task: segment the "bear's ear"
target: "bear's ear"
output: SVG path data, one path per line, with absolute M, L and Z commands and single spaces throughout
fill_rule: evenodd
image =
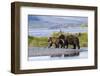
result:
M 76 33 L 76 35 L 75 33 L 76 37 L 80 37 L 81 35 L 81 33 Z

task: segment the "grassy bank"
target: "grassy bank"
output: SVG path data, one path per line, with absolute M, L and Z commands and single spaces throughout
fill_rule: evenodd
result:
M 29 46 L 40 47 L 46 47 L 48 44 L 48 38 L 46 37 L 36 37 L 28 36 L 28 42 Z
M 28 44 L 29 46 L 40 47 L 47 47 L 48 45 L 48 37 L 38 37 L 28 36 Z M 78 37 L 80 41 L 80 46 L 83 47 L 87 47 L 88 45 L 87 46 L 88 42 L 88 34 L 86 33 L 79 33 L 75 35 L 78 36 Z M 52 37 L 58 37 L 60 33 L 56 32 L 53 32 L 52 35 Z M 64 33 L 65 36 L 72 34 L 70 33 Z

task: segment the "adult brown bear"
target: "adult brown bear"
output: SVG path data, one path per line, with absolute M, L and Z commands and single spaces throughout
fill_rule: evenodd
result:
M 73 35 L 68 35 L 67 37 L 66 35 L 64 46 L 66 46 L 67 49 L 69 45 L 73 45 L 73 49 L 76 49 L 77 46 L 79 50 L 80 49 L 80 45 L 79 38 L 77 36 Z

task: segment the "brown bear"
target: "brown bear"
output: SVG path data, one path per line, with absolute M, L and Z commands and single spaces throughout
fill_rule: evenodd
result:
M 73 35 L 68 35 L 67 37 L 66 35 L 64 46 L 66 46 L 67 49 L 69 44 L 72 45 L 73 45 L 73 49 L 76 49 L 77 46 L 79 50 L 80 49 L 80 45 L 79 38 L 77 36 Z
M 50 48 L 54 43 L 55 47 L 55 48 L 59 48 L 59 47 L 63 48 L 64 47 L 64 43 L 65 43 L 63 39 L 59 39 L 58 37 L 49 37 L 48 42 L 48 48 Z

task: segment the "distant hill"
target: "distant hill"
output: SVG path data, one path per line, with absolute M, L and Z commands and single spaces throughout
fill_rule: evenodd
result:
M 28 24 L 29 28 L 34 28 L 32 29 L 39 28 L 44 28 L 53 29 L 66 28 L 82 27 L 88 27 L 88 18 L 86 17 L 66 17 L 52 16 L 36 16 L 32 15 L 34 16 L 28 16 Z

